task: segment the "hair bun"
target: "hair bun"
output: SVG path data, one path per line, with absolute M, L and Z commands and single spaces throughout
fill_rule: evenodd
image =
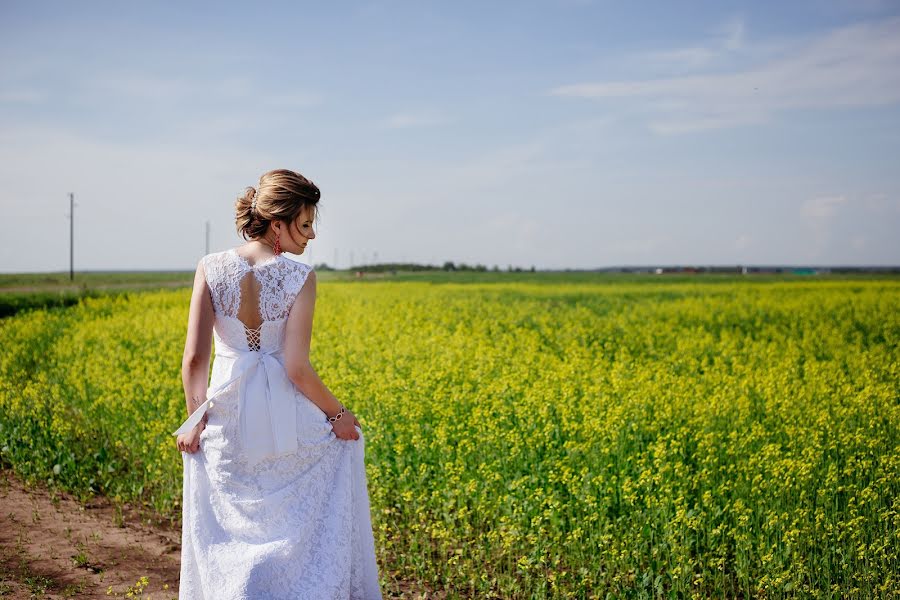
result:
M 244 239 L 258 239 L 264 236 L 272 221 L 280 221 L 287 224 L 293 223 L 304 208 L 309 206 L 314 212 L 320 199 L 320 191 L 316 185 L 299 173 L 285 169 L 275 169 L 265 173 L 260 177 L 256 187 L 246 186 L 235 204 L 235 221 L 236 229 Z M 261 189 L 264 184 L 267 192 L 262 196 Z

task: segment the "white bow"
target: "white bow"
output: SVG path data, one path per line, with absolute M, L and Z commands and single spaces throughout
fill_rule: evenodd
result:
M 196 426 L 208 409 L 214 406 L 212 400 L 234 381 L 241 379 L 238 409 L 242 445 L 249 461 L 253 464 L 265 458 L 298 450 L 297 429 L 297 390 L 287 376 L 283 363 L 276 356 L 283 354 L 280 348 L 266 351 L 238 350 L 224 344 L 216 344 L 216 355 L 235 358 L 228 381 L 207 392 L 207 398 L 172 435 L 177 435 L 189 432 Z

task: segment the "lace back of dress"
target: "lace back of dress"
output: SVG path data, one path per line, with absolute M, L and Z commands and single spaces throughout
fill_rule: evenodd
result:
M 271 259 L 252 265 L 243 257 L 230 250 L 209 255 L 205 259 L 206 274 L 216 312 L 239 321 L 243 326 L 243 334 L 249 350 L 260 350 L 263 344 L 263 325 L 268 322 L 286 319 L 294 299 L 302 287 L 312 267 L 286 259 Z
M 261 312 L 261 305 L 260 298 L 264 291 L 265 280 L 262 282 L 258 279 L 254 270 L 249 270 L 244 272 L 239 282 L 240 293 L 238 299 L 237 318 L 244 324 L 244 332 L 249 350 L 261 350 L 261 335 L 262 325 L 265 320 Z

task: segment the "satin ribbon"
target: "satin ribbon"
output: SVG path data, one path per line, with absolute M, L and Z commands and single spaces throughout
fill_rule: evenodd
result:
M 228 380 L 207 393 L 207 400 L 197 408 L 172 435 L 177 435 L 190 432 L 200 421 L 207 410 L 214 406 L 213 400 L 235 381 L 241 380 L 238 405 L 239 424 L 242 440 L 242 446 L 249 461 L 255 463 L 267 458 L 298 450 L 297 429 L 297 392 L 279 357 L 283 357 L 283 351 L 280 347 L 269 351 L 239 350 L 217 342 L 215 355 L 235 358 Z

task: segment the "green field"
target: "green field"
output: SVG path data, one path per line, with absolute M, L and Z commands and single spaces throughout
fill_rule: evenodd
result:
M 376 544 L 387 593 L 403 580 L 456 597 L 532 598 L 779 597 L 867 598 L 900 595 L 900 280 L 895 278 L 676 276 L 621 276 L 588 274 L 438 273 L 379 278 L 331 274 L 321 277 L 311 357 L 323 380 L 363 423 Z M 190 290 L 178 288 L 83 297 L 72 307 L 25 310 L 0 322 L 0 458 L 23 476 L 84 495 L 104 494 L 120 502 L 144 502 L 147 509 L 177 521 L 180 516 L 181 459 L 170 434 L 185 416 L 180 370 Z

